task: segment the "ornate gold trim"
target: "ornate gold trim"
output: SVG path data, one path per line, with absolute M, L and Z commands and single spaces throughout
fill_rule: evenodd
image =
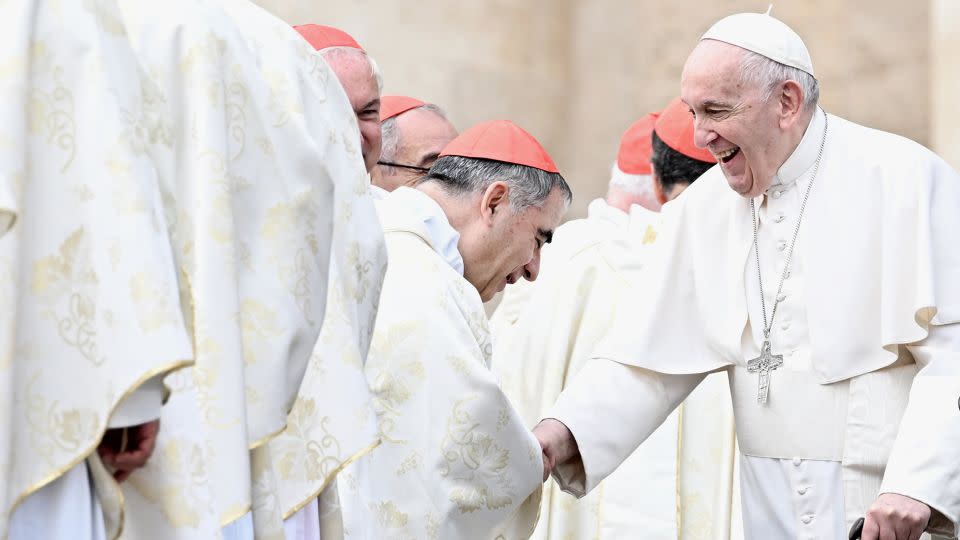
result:
M 234 515 L 228 514 L 225 515 L 231 516 L 227 519 L 221 518 L 220 523 L 221 528 L 225 527 L 238 520 L 248 513 L 252 511 L 252 503 L 248 503 L 242 506 L 242 511 Z
M 275 438 L 280 435 L 286 430 L 287 425 L 286 418 L 282 426 L 277 430 L 268 434 L 265 436 L 253 442 L 248 445 L 248 450 L 252 451 L 266 444 Z
M 313 500 L 319 497 L 322 492 L 326 489 L 333 479 L 345 468 L 366 455 L 382 444 L 382 439 L 378 438 L 376 441 L 344 461 L 328 474 L 319 489 L 288 511 L 282 514 L 283 520 L 289 519 L 291 516 L 299 511 Z
M 194 359 L 185 360 L 181 359 L 150 370 L 136 380 L 113 404 L 108 410 L 102 426 L 95 438 L 94 443 L 84 450 L 81 455 L 64 466 L 47 475 L 41 480 L 31 485 L 17 496 L 7 512 L 6 519 L 8 524 L 18 506 L 28 497 L 55 480 L 71 469 L 87 459 L 96 449 L 101 442 L 111 418 L 121 403 L 148 380 L 166 372 L 170 372 L 193 365 Z M 121 519 L 124 515 L 124 500 L 121 489 L 119 504 L 119 510 Z M 122 522 L 118 529 L 122 532 L 123 526 Z
M 677 536 L 678 540 L 682 539 L 682 493 L 681 472 L 683 444 L 683 429 L 684 405 L 682 402 L 678 407 L 678 429 L 676 459 L 676 495 L 676 518 Z

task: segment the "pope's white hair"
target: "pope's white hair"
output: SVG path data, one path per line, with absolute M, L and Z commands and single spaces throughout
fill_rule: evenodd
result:
M 322 49 L 320 53 L 329 64 L 337 58 L 343 58 L 358 55 L 362 55 L 367 61 L 371 69 L 371 73 L 376 81 L 379 93 L 382 93 L 384 83 L 382 74 L 377 63 L 366 51 L 352 47 L 340 46 L 335 46 Z
M 805 110 L 810 110 L 816 106 L 819 100 L 819 86 L 816 78 L 804 71 L 781 63 L 751 51 L 745 50 L 740 65 L 740 78 L 742 82 L 760 88 L 762 92 L 762 100 L 765 102 L 772 98 L 775 90 L 778 85 L 788 80 L 792 80 L 798 83 L 803 91 L 804 99 L 803 106 Z
M 631 174 L 623 172 L 618 166 L 615 160 L 611 167 L 611 174 L 609 183 L 609 187 L 625 192 L 632 195 L 638 195 L 653 194 L 653 180 L 651 175 L 647 175 Z

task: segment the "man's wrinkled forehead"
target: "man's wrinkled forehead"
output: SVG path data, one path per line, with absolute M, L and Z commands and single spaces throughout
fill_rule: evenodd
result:
M 740 94 L 745 90 L 742 86 L 740 67 L 745 51 L 739 47 L 718 41 L 706 39 L 699 42 L 685 63 L 681 77 L 681 98 L 689 106 L 702 105 L 704 101 L 729 99 Z

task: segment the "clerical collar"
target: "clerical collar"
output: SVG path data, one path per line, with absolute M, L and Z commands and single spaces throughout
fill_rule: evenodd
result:
M 429 237 L 425 239 L 438 254 L 455 270 L 463 276 L 464 266 L 462 257 L 458 249 L 459 233 L 450 224 L 447 217 L 438 203 L 426 194 L 419 190 L 407 187 L 399 187 L 393 191 L 381 202 L 393 205 L 404 210 L 407 215 L 416 220 L 422 222 Z
M 603 198 L 599 198 L 592 201 L 588 206 L 588 218 L 599 219 L 609 222 L 617 226 L 622 226 L 627 224 L 628 220 L 628 214 L 610 205 Z
M 803 137 L 795 150 L 779 169 L 773 180 L 768 192 L 775 188 L 781 189 L 786 186 L 791 186 L 802 176 L 809 171 L 816 161 L 826 124 L 825 119 L 826 113 L 818 106 Z

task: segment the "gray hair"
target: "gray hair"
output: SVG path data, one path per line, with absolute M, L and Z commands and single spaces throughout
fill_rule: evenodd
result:
M 792 80 L 798 83 L 803 91 L 804 98 L 803 109 L 809 110 L 815 107 L 819 100 L 819 84 L 815 77 L 804 71 L 781 63 L 751 51 L 745 50 L 740 65 L 740 78 L 741 82 L 761 88 L 763 101 L 765 102 L 772 98 L 776 87 L 787 80 Z
M 397 125 L 397 121 L 399 115 L 384 120 L 381 124 L 382 138 L 382 146 L 380 160 L 387 162 L 392 162 L 396 159 L 396 155 L 400 145 L 400 134 Z M 426 104 L 409 110 L 423 109 L 434 113 L 442 118 L 446 119 L 445 113 L 439 106 L 432 104 Z
M 555 188 L 560 189 L 568 204 L 572 199 L 572 192 L 562 175 L 545 171 L 538 168 L 493 160 L 455 156 L 442 156 L 435 162 L 426 176 L 421 179 L 420 183 L 433 181 L 438 183 L 451 195 L 458 196 L 484 192 L 494 181 L 503 181 L 510 187 L 511 208 L 517 214 L 530 206 L 542 206 Z
M 379 93 L 382 93 L 384 83 L 382 74 L 377 63 L 366 51 L 352 47 L 339 46 L 325 48 L 320 50 L 320 54 L 328 63 L 332 63 L 335 59 L 340 58 L 353 57 L 356 55 L 361 55 L 367 60 L 371 70 L 371 75 L 375 78 Z

